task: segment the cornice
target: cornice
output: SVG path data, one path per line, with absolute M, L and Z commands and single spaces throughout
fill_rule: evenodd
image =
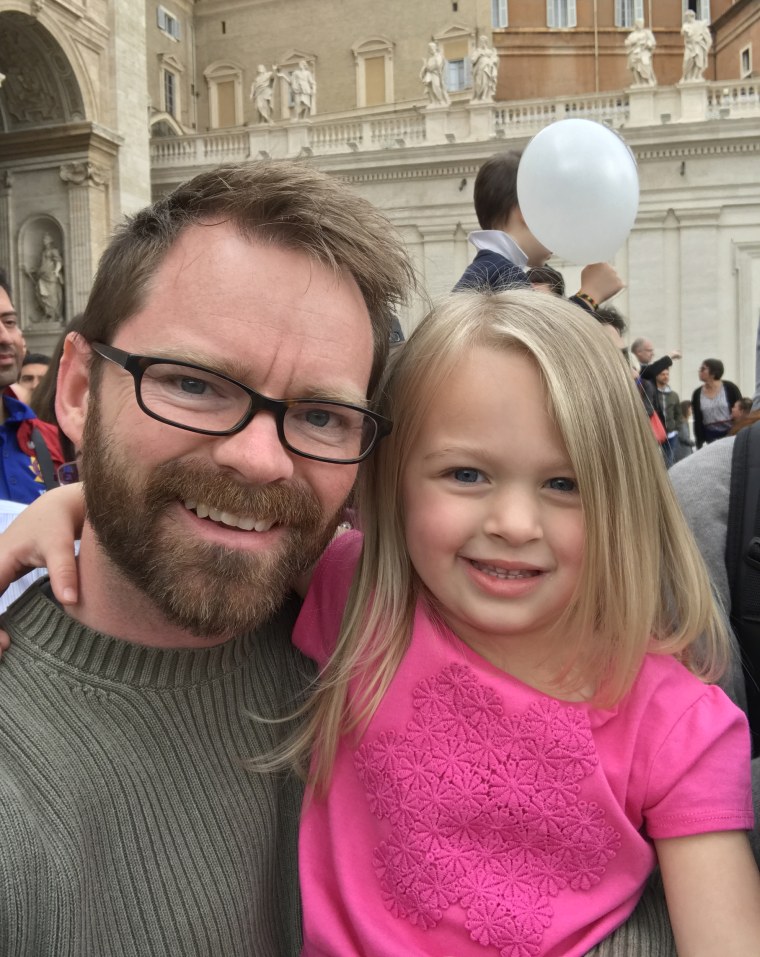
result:
M 25 161 L 42 157 L 77 154 L 82 155 L 91 151 L 110 156 L 115 156 L 124 139 L 110 131 L 95 124 L 87 122 L 80 122 L 42 128 L 28 129 L 0 134 L 0 154 L 4 163 L 12 161 Z

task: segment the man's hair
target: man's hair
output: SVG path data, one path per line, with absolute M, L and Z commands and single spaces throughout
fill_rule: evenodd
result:
M 286 161 L 264 161 L 247 164 L 222 166 L 198 175 L 128 219 L 117 230 L 101 258 L 80 329 L 86 340 L 111 342 L 118 327 L 143 307 L 153 276 L 181 232 L 190 226 L 229 222 L 251 241 L 300 251 L 324 265 L 350 274 L 356 282 L 367 306 L 373 330 L 374 358 L 369 388 L 371 396 L 386 362 L 396 305 L 405 301 L 414 284 L 414 272 L 401 242 L 388 220 L 373 206 L 341 183 L 302 164 Z
M 392 364 L 381 391 L 381 411 L 396 423 L 360 476 L 357 499 L 364 541 L 335 652 L 312 701 L 310 717 L 290 755 L 317 754 L 316 779 L 318 786 L 327 780 L 339 735 L 351 727 L 362 727 L 385 693 L 407 648 L 418 598 L 426 600 L 435 618 L 435 603 L 415 573 L 406 543 L 402 490 L 409 462 L 427 417 L 463 355 L 475 348 L 517 353 L 533 363 L 544 385 L 546 406 L 565 444 L 578 484 L 585 525 L 583 564 L 574 596 L 554 626 L 555 639 L 570 656 L 566 669 L 556 676 L 559 693 L 592 690 L 595 704 L 611 706 L 627 692 L 647 652 L 675 654 L 697 673 L 717 676 L 725 665 L 729 647 L 727 633 L 711 594 L 707 572 L 681 512 L 633 380 L 618 351 L 593 317 L 562 299 L 526 290 L 498 293 L 458 292 L 444 299 L 415 330 Z M 578 376 L 579 368 L 593 368 L 594 375 Z
M 743 414 L 745 415 L 749 414 L 752 410 L 753 400 L 747 397 L 743 397 L 738 399 L 735 405 L 738 404 Z
M 724 365 L 721 360 L 713 358 L 708 358 L 703 361 L 702 365 L 707 368 L 711 376 L 716 380 L 721 380 L 724 373 Z
M 50 357 L 46 355 L 38 353 L 27 353 L 22 363 L 22 369 L 25 365 L 32 364 L 50 365 L 51 361 Z
M 645 343 L 649 341 L 646 337 L 639 337 L 634 339 L 631 345 L 631 350 L 636 356 L 638 353 Z
M 557 270 L 547 265 L 533 267 L 527 271 L 526 276 L 531 284 L 540 284 L 549 286 L 551 291 L 555 294 L 561 297 L 565 297 L 565 282 L 561 273 Z
M 622 337 L 627 329 L 627 324 L 623 316 L 614 306 L 607 305 L 605 306 L 598 306 L 595 312 L 595 316 L 600 323 L 604 325 L 611 325 Z M 646 340 L 641 339 L 636 339 L 632 348 L 633 350 L 638 342 L 640 344 Z
M 496 154 L 485 161 L 478 171 L 474 186 L 474 205 L 478 221 L 482 229 L 499 229 L 503 227 L 512 210 L 519 205 L 517 194 L 517 172 L 522 152 L 511 150 Z
M 8 296 L 8 298 L 12 300 L 11 288 L 9 279 L 6 271 L 2 268 L 0 268 L 0 289 L 4 290 Z

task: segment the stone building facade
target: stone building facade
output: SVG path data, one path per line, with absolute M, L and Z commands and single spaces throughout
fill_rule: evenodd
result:
M 754 338 L 760 310 L 760 9 L 756 0 L 427 0 L 423 3 L 310 0 L 79 0 L 0 0 L 0 184 L 0 263 L 9 267 L 30 342 L 46 348 L 60 329 L 40 316 L 33 283 L 44 237 L 51 235 L 64 260 L 66 317 L 82 308 L 99 251 L 112 225 L 124 215 L 204 167 L 262 157 L 297 157 L 349 182 L 387 212 L 407 243 L 430 296 L 449 289 L 473 254 L 465 236 L 475 226 L 471 187 L 480 162 L 500 148 L 522 148 L 539 129 L 556 120 L 579 115 L 604 122 L 622 133 L 640 165 L 641 201 L 636 226 L 615 262 L 629 285 L 617 303 L 629 318 L 632 336 L 647 335 L 662 349 L 681 348 L 685 359 L 674 367 L 673 384 L 684 395 L 697 385 L 696 368 L 708 354 L 724 359 L 727 376 L 749 393 L 754 387 Z M 689 9 L 710 23 L 713 42 L 703 83 L 681 84 L 683 13 Z M 656 88 L 632 88 L 624 42 L 639 16 L 655 34 Z M 482 36 L 499 51 L 499 72 L 495 103 L 472 103 L 472 56 Z M 431 108 L 419 76 L 430 42 L 444 53 L 450 106 Z M 316 86 L 306 115 L 295 119 L 290 80 L 300 63 L 314 76 Z M 260 64 L 272 75 L 271 123 L 259 116 L 250 92 Z M 408 331 L 426 309 L 418 300 L 401 319 Z M 571 287 L 579 280 L 579 267 L 558 261 Z

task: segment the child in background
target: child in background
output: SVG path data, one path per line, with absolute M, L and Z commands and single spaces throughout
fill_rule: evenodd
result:
M 499 291 L 522 286 L 529 287 L 531 283 L 527 267 L 543 267 L 552 254 L 530 230 L 520 209 L 517 190 L 517 175 L 522 152 L 513 150 L 506 150 L 493 155 L 482 164 L 475 179 L 473 194 L 475 210 L 480 229 L 469 234 L 468 239 L 478 252 L 455 286 L 455 290 L 473 289 Z M 581 274 L 581 288 L 570 300 L 587 310 L 595 310 L 599 304 L 609 299 L 623 288 L 623 284 L 613 266 L 606 262 L 586 265 Z
M 756 948 L 760 927 L 760 878 L 743 830 L 752 826 L 748 733 L 744 716 L 715 685 L 728 642 L 703 565 L 680 513 L 627 367 L 594 320 L 554 297 L 515 293 L 453 295 L 416 329 L 393 365 L 381 411 L 396 423 L 360 482 L 358 501 L 363 533 L 349 532 L 331 545 L 315 571 L 293 640 L 325 668 L 297 754 L 313 755 L 301 830 L 299 867 L 304 905 L 305 957 L 393 954 L 522 957 L 583 955 L 629 916 L 658 860 L 662 870 L 679 954 L 746 955 Z M 596 377 L 578 377 L 577 369 L 591 366 Z
M 310 762 L 310 786 L 302 816 L 299 865 L 304 905 L 304 957 L 579 957 L 629 916 L 657 862 L 661 867 L 679 954 L 747 957 L 760 940 L 760 879 L 744 830 L 752 826 L 748 731 L 744 716 L 715 685 L 729 643 L 700 557 L 682 518 L 628 369 L 595 320 L 554 296 L 456 293 L 424 320 L 392 363 L 382 410 L 396 425 L 362 475 L 358 498 L 363 534 L 351 530 L 332 543 L 315 570 L 293 640 L 324 668 L 302 732 L 280 760 Z M 594 379 L 576 374 L 590 364 Z

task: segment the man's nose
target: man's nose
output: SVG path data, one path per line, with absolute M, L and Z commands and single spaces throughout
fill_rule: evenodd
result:
M 255 414 L 253 418 L 243 430 L 233 435 L 219 437 L 214 442 L 212 456 L 216 464 L 237 472 L 240 476 L 242 481 L 253 484 L 266 484 L 291 478 L 294 473 L 294 456 L 280 443 L 275 416 L 269 412 L 262 411 Z

